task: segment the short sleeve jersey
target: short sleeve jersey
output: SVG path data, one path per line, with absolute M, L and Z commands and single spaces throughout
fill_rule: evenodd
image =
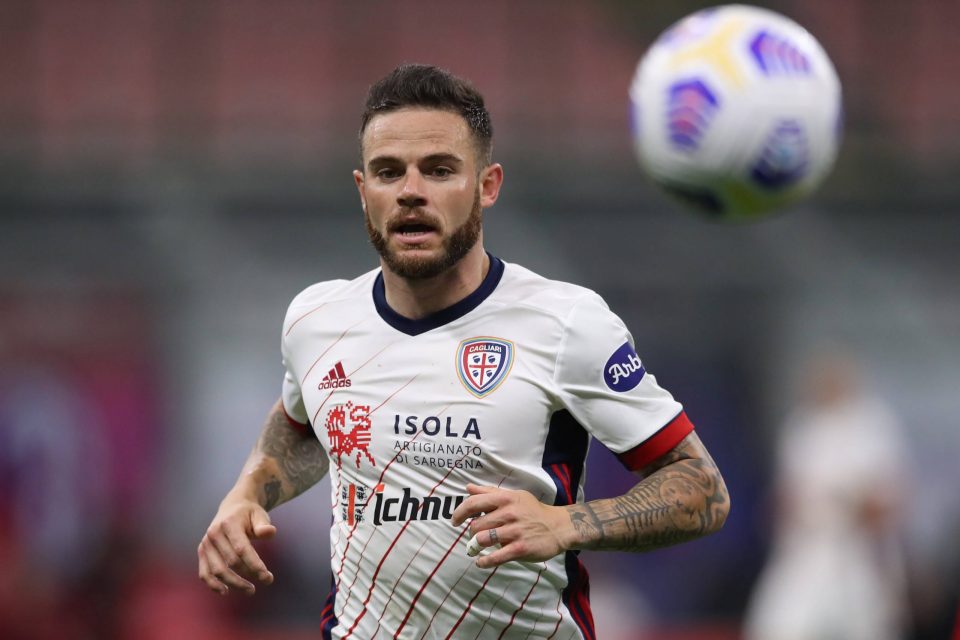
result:
M 640 469 L 676 446 L 693 428 L 679 405 L 643 366 L 625 326 L 597 294 L 585 288 L 549 280 L 491 256 L 489 271 L 479 289 L 455 305 L 417 321 L 398 315 L 387 303 L 379 269 L 350 281 L 331 281 L 310 286 L 294 299 L 285 318 L 282 342 L 284 366 L 283 405 L 292 423 L 312 428 L 328 455 L 334 519 L 331 526 L 332 588 L 320 621 L 325 638 L 594 638 L 586 570 L 573 551 L 544 562 L 509 562 L 494 569 L 479 569 L 467 555 L 468 525 L 454 528 L 448 519 L 467 495 L 467 483 L 529 491 L 545 504 L 564 505 L 583 500 L 584 464 L 591 436 L 616 453 L 628 469 Z

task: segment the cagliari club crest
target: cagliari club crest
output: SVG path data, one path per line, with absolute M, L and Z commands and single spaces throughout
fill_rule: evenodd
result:
M 467 338 L 461 342 L 457 351 L 456 364 L 460 380 L 467 390 L 477 397 L 484 397 L 498 388 L 508 376 L 514 360 L 514 344 L 510 341 L 488 336 Z

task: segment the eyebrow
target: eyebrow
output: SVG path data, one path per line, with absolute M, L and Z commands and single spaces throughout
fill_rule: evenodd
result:
M 422 163 L 432 164 L 444 162 L 454 163 L 459 165 L 463 163 L 463 159 L 457 155 L 452 153 L 436 153 L 423 157 L 418 161 Z M 371 158 L 367 164 L 371 168 L 394 164 L 402 164 L 403 162 L 400 158 L 393 156 L 386 155 L 384 156 L 378 156 Z
M 429 163 L 445 162 L 462 163 L 462 159 L 458 156 L 452 153 L 438 153 L 426 156 L 423 160 L 424 162 Z

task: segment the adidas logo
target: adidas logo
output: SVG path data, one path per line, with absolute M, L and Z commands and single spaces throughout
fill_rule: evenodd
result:
M 345 373 L 341 362 L 338 361 L 334 367 L 323 378 L 318 386 L 318 390 L 331 389 L 346 388 L 351 386 L 351 381 Z

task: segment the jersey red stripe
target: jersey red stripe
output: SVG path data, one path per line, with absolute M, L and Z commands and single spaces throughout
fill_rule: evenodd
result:
M 348 491 L 348 520 L 352 525 L 355 521 L 354 519 L 355 513 L 356 484 L 350 484 Z
M 382 402 L 373 409 L 372 409 L 368 415 L 371 415 L 399 393 L 401 391 L 414 381 L 420 374 L 416 374 L 409 380 L 403 385 L 389 396 Z
M 369 602 L 375 585 L 378 574 L 388 556 L 409 525 L 414 520 L 408 520 L 403 526 L 382 557 L 371 579 L 371 583 L 366 597 L 362 605 L 363 609 L 346 635 L 344 636 L 344 640 L 350 636 L 367 611 L 366 606 Z M 430 491 L 427 495 L 429 497 L 433 495 L 437 488 L 443 484 L 453 472 L 455 468 L 453 465 L 434 487 Z M 345 611 L 350 596 L 359 573 L 358 571 L 351 585 L 344 603 L 344 607 L 340 615 Z M 462 460 L 469 454 L 469 451 L 459 458 Z M 344 560 L 346 557 L 346 550 L 344 553 Z
M 398 458 L 401 455 L 399 451 L 385 466 L 378 479 L 377 484 L 378 485 L 382 484 L 387 471 Z M 355 523 L 347 535 L 346 545 L 343 554 L 343 558 L 345 559 L 349 550 L 353 535 L 359 523 Z M 340 568 L 336 573 L 335 578 L 335 584 L 339 587 L 343 566 L 342 562 Z M 445 412 L 452 405 L 448 404 L 437 414 L 439 416 L 444 414 Z M 415 441 L 423 432 L 419 430 L 414 437 L 410 439 L 410 442 Z M 365 508 L 373 498 L 373 493 L 369 496 L 367 502 L 363 504 Z M 361 556 L 366 550 L 366 546 L 369 544 L 370 540 L 369 538 L 364 546 L 364 548 L 361 552 Z M 338 480 L 338 489 L 341 478 L 339 473 L 337 474 Z M 331 560 L 334 556 L 333 551 L 331 546 Z M 392 395 L 396 395 L 396 391 L 395 393 Z M 339 488 L 338 490 L 338 496 L 339 494 Z M 382 402 L 380 406 L 382 406 Z
M 570 499 L 571 493 L 569 482 L 562 469 L 562 465 L 558 464 L 552 464 L 551 467 L 557 479 L 559 480 L 564 492 L 566 495 L 565 504 L 569 504 L 573 501 Z
M 329 399 L 338 389 L 335 389 L 330 391 L 330 392 L 320 405 L 315 413 L 311 422 L 313 424 L 317 424 L 316 420 L 321 411 L 323 407 Z
M 372 361 L 378 356 L 396 343 L 397 341 L 386 344 L 381 350 L 374 354 L 363 363 L 359 366 L 350 372 L 349 375 L 351 377 L 368 364 Z
M 504 635 L 514 622 L 517 615 L 524 607 L 531 594 L 539 582 L 543 572 L 546 568 L 546 564 L 538 573 L 536 579 L 517 609 L 513 613 L 507 626 L 502 631 L 498 638 L 498 640 L 502 639 Z
M 352 537 L 359 523 L 355 523 L 347 535 L 346 545 L 342 556 L 345 560 L 351 544 L 352 542 Z M 378 479 L 377 485 L 382 484 L 387 471 L 393 463 L 397 460 L 400 455 L 399 451 L 385 466 Z M 339 588 L 343 567 L 343 563 L 341 562 L 340 569 L 336 572 L 335 581 Z M 411 442 L 417 439 L 423 432 L 419 431 L 410 441 Z M 373 492 L 364 505 L 365 508 L 373 498 Z M 437 415 L 440 415 L 448 409 L 450 405 L 449 404 Z M 403 388 L 402 386 L 399 390 L 390 396 L 392 397 Z M 338 487 L 340 480 L 340 475 L 338 472 Z M 365 552 L 366 548 L 366 543 L 361 553 Z M 368 539 L 367 543 L 369 545 L 370 539 Z M 332 553 L 330 557 L 334 557 Z M 405 387 L 409 382 L 404 385 Z M 356 575 L 354 581 L 356 580 Z
M 620 460 L 630 471 L 638 471 L 655 461 L 676 447 L 694 428 L 692 424 L 682 410 L 673 420 L 663 427 L 652 436 L 632 449 L 617 455 Z
M 585 629 L 587 628 L 585 623 L 576 608 L 572 606 L 568 606 L 568 611 L 570 611 L 577 625 L 585 637 L 589 637 L 586 633 Z
M 424 590 L 433 578 L 434 575 L 460 541 L 465 533 L 471 529 L 467 525 L 461 528 L 460 533 L 447 550 L 446 552 L 424 581 L 416 595 L 410 603 L 407 613 L 404 617 L 394 636 L 399 636 L 400 632 L 407 623 L 413 610 Z M 432 496 L 434 491 L 453 473 L 453 467 L 451 467 L 442 480 L 433 487 L 427 495 Z M 469 455 L 469 452 L 459 457 L 461 461 Z
M 475 594 L 468 603 L 467 606 L 461 614 L 457 621 L 445 638 L 445 640 L 449 640 L 453 635 L 464 619 L 475 601 L 484 590 L 487 584 L 496 573 L 499 567 L 496 567 L 488 576 Z
M 562 600 L 584 638 L 588 640 L 596 640 L 590 608 L 588 595 L 589 591 L 589 578 L 585 568 L 575 552 L 567 551 L 565 558 L 565 563 L 568 583 L 562 594 Z
M 470 530 L 468 526 L 463 526 L 461 532 L 454 541 L 448 548 L 446 552 L 428 576 L 413 599 L 403 620 L 393 636 L 397 639 L 408 621 L 414 609 L 417 602 L 428 585 L 436 573 L 449 556 L 452 551 L 462 539 L 465 533 Z
M 559 629 L 560 624 L 563 618 L 563 615 L 561 611 L 560 606 L 562 602 L 562 591 L 558 598 L 557 607 L 556 606 L 557 619 L 555 627 L 553 631 L 547 640 L 551 640 L 556 634 Z
M 382 557 L 375 570 L 371 579 L 371 586 L 363 603 L 361 612 L 356 618 L 344 638 L 344 640 L 352 635 L 353 632 L 368 610 L 367 607 L 373 591 L 373 587 L 376 583 L 377 577 L 386 559 L 407 528 L 411 521 L 407 521 L 401 529 L 397 536 L 391 543 Z M 343 615 L 347 605 L 346 602 L 349 598 L 349 592 L 347 600 L 345 599 L 344 607 L 339 615 Z
M 372 637 L 376 637 L 382 625 L 382 619 L 388 608 L 395 594 L 396 587 L 399 585 L 407 571 L 413 562 L 419 555 L 426 543 L 430 540 L 430 536 L 426 536 L 421 544 L 417 549 L 416 553 L 412 554 L 403 570 L 394 582 L 394 583 L 382 612 L 378 618 L 378 624 L 376 629 L 372 635 Z
M 303 431 L 307 428 L 308 424 L 302 423 L 290 416 L 285 407 L 281 402 L 282 409 L 285 416 L 288 422 L 299 431 Z
M 332 619 L 333 615 L 332 608 L 333 610 L 333 604 L 332 602 L 324 608 L 321 614 L 321 621 L 320 623 L 321 629 Z
M 586 622 L 586 626 L 581 628 L 588 640 L 596 640 L 594 630 L 595 626 L 589 601 L 586 595 L 583 591 L 578 591 L 575 596 L 578 608 L 581 610 Z
M 565 463 L 559 463 L 557 466 L 560 477 L 568 497 L 568 503 L 573 504 L 576 500 L 571 482 L 569 465 Z
M 302 387 L 307 378 L 318 363 L 330 350 L 334 346 L 345 337 L 348 332 L 360 324 L 361 324 L 367 320 L 361 320 L 343 331 L 338 338 L 331 343 L 317 358 L 300 381 Z
M 293 322 L 291 323 L 286 332 L 284 336 L 289 335 L 292 330 L 299 322 L 305 318 L 318 310 L 328 303 L 324 302 L 302 315 Z
M 438 613 L 442 610 L 444 605 L 449 597 L 456 589 L 460 582 L 470 569 L 471 565 L 467 565 L 467 567 L 460 575 L 444 596 L 424 630 L 424 633 L 421 635 L 420 640 L 424 640 L 432 625 Z

